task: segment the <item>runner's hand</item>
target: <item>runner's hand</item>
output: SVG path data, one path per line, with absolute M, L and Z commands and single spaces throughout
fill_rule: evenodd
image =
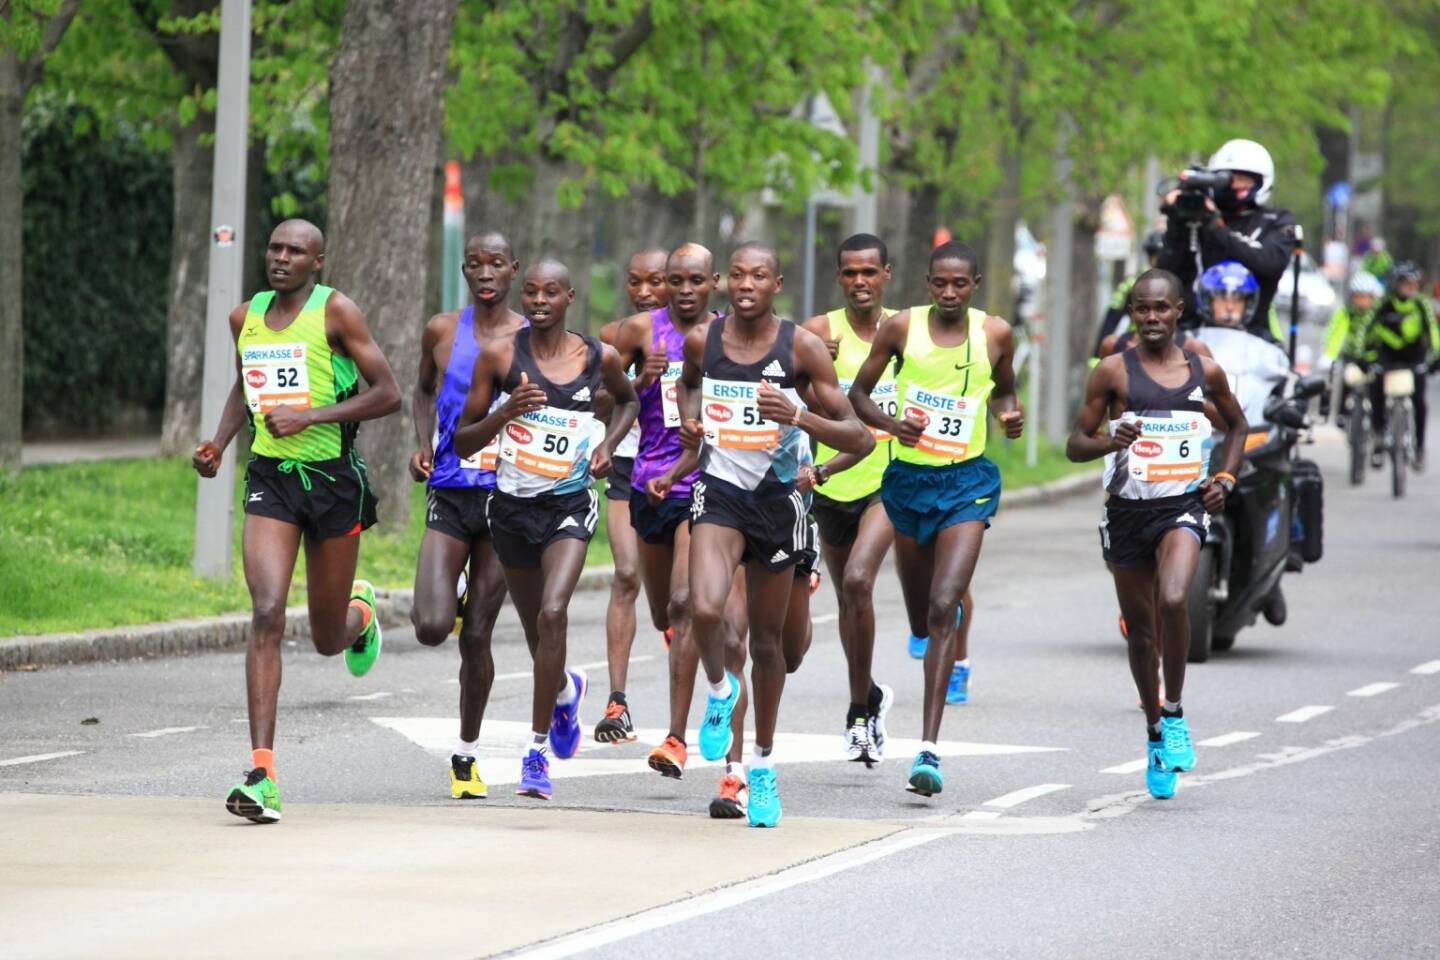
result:
M 1204 480 L 1201 486 L 1202 502 L 1206 512 L 1213 515 L 1222 512 L 1228 495 L 1223 485 L 1215 482 L 1212 478 Z
M 640 375 L 634 382 L 634 386 L 637 392 L 662 378 L 669 365 L 668 354 L 658 351 L 649 351 L 646 356 Z
M 1012 411 L 1007 411 L 999 415 L 998 419 L 1004 429 L 1006 437 L 1012 440 L 1020 438 L 1024 424 L 1024 415 L 1022 410 L 1017 409 Z
M 897 440 L 904 446 L 915 447 L 923 433 L 927 421 L 907 410 L 904 416 L 897 421 L 898 429 L 894 432 Z
M 281 438 L 297 434 L 307 428 L 311 424 L 310 410 L 297 410 L 281 403 L 265 414 L 265 425 L 272 437 Z
M 413 480 L 420 482 L 427 480 L 431 474 L 433 467 L 433 457 L 431 451 L 416 451 L 410 459 L 408 467 Z
M 605 478 L 611 473 L 612 463 L 610 456 L 601 445 L 594 451 L 590 459 L 590 475 L 595 478 Z
M 757 406 L 762 417 L 766 420 L 784 424 L 794 424 L 798 409 L 778 388 L 766 381 L 761 381 L 757 393 Z
M 506 420 L 514 420 L 525 414 L 537 411 L 546 406 L 546 394 L 543 387 L 529 382 L 526 373 L 522 371 L 519 384 L 514 392 L 510 394 L 502 409 Z
M 192 466 L 201 477 L 212 478 L 216 476 L 221 459 L 222 452 L 216 444 L 210 441 L 205 441 L 198 445 L 192 455 Z
M 648 501 L 653 505 L 658 505 L 666 499 L 675 481 L 668 472 L 660 476 L 652 478 L 646 482 L 646 493 Z
M 832 361 L 838 357 L 838 352 L 840 344 L 840 339 L 823 339 L 823 341 L 829 352 Z
M 703 427 L 701 422 L 692 418 L 683 421 L 679 431 L 679 437 L 682 448 L 686 450 L 700 450 L 704 437 Z
M 814 467 L 809 465 L 804 465 L 799 468 L 796 479 L 796 488 L 802 495 L 810 493 L 816 485 L 816 475 Z
M 1111 436 L 1112 444 L 1117 450 L 1127 448 L 1140 437 L 1140 427 L 1137 421 L 1129 420 L 1123 420 L 1115 428 Z

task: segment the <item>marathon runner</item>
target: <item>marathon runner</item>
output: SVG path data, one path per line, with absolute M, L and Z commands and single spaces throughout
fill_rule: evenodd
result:
M 250 772 L 227 794 L 226 809 L 256 823 L 277 822 L 282 818 L 273 747 L 282 663 L 280 646 L 286 623 L 286 601 L 303 536 L 310 632 L 316 651 L 328 657 L 344 652 L 347 666 L 355 677 L 368 673 L 380 653 L 382 637 L 371 584 L 354 578 L 362 531 L 376 523 L 376 499 L 367 482 L 366 467 L 353 445 L 359 422 L 384 417 L 400 409 L 399 388 L 358 307 L 345 295 L 316 282 L 326 256 L 322 232 L 310 222 L 293 218 L 276 226 L 265 250 L 268 289 L 235 308 L 228 317 L 237 348 L 237 377 L 212 440 L 197 445 L 191 463 L 202 477 L 215 477 L 224 449 L 247 422 L 251 432 L 251 457 L 246 469 L 243 563 L 252 603 L 252 620 L 246 658 L 246 683 L 252 756 Z M 361 376 L 369 389 L 358 390 Z
M 776 826 L 782 815 L 771 754 L 786 668 L 781 636 L 795 575 L 792 569 L 805 545 L 807 523 L 797 479 L 807 435 L 861 457 L 873 449 L 873 438 L 846 404 L 824 344 L 816 336 L 774 315 L 773 301 L 783 282 L 773 250 L 758 244 L 744 244 L 731 257 L 727 280 L 733 312 L 687 335 L 677 398 L 684 429 L 694 442 L 704 433 L 700 476 L 692 486 L 690 569 L 692 627 L 710 690 L 698 740 L 702 756 L 717 761 L 733 746 L 732 718 L 740 691 L 739 678 L 726 669 L 724 609 L 734 570 L 745 564 L 756 734 L 748 780 L 748 822 L 753 826 Z M 696 451 L 688 450 L 651 488 L 661 495 L 696 466 Z M 817 408 L 806 409 L 797 392 L 812 389 Z
M 1014 341 L 1009 323 L 968 306 L 982 279 L 977 254 L 969 247 L 951 240 L 931 253 L 927 282 L 932 303 L 897 314 L 879 327 L 869 354 L 854 379 L 849 396 L 863 422 L 895 438 L 892 461 L 882 480 L 882 500 L 895 532 L 896 561 L 910 624 L 926 623 L 930 639 L 924 659 L 923 738 L 910 772 L 908 789 L 925 797 L 941 792 L 943 784 L 937 745 L 949 677 L 955 658 L 955 626 L 978 559 L 984 533 L 998 507 L 1001 480 L 995 464 L 984 456 L 987 406 L 1012 440 L 1022 435 L 1023 415 L 1016 395 L 1013 368 Z M 871 394 L 896 361 L 900 418 L 880 408 Z
M 596 741 L 618 743 L 636 740 L 625 694 L 630 656 L 636 632 L 636 604 L 641 586 L 637 566 L 637 536 L 631 521 L 632 472 L 639 446 L 641 422 L 638 417 L 617 448 L 606 484 L 606 530 L 614 565 L 606 617 L 607 661 L 611 692 L 603 719 L 595 726 Z M 647 311 L 663 307 L 669 295 L 665 280 L 667 252 L 653 247 L 632 255 L 626 268 L 626 292 L 635 311 Z M 600 342 L 614 347 L 623 319 L 604 325 L 599 332 Z M 602 390 L 597 409 L 603 422 L 609 423 L 611 403 L 608 393 Z M 641 366 L 623 362 L 626 371 L 639 371 Z
M 1156 268 L 1138 277 L 1131 296 L 1132 317 L 1141 339 L 1137 346 L 1105 359 L 1090 373 L 1084 399 L 1067 444 L 1067 456 L 1078 463 L 1105 457 L 1106 509 L 1100 528 L 1103 556 L 1113 575 L 1121 611 L 1126 620 L 1129 663 L 1147 721 L 1147 788 L 1156 799 L 1174 795 L 1178 772 L 1193 769 L 1196 758 L 1181 703 L 1189 643 L 1188 595 L 1212 515 L 1220 511 L 1234 486 L 1248 424 L 1222 369 L 1212 361 L 1181 349 L 1174 342 L 1175 327 L 1183 310 L 1183 291 L 1178 277 Z M 1212 425 L 1225 432 L 1220 471 L 1209 478 Z M 1165 694 L 1161 702 L 1157 684 L 1157 635 Z M 1098 434 L 1108 420 L 1109 435 Z
M 531 740 L 524 754 L 517 795 L 550 799 L 549 751 L 562 760 L 575 756 L 580 740 L 579 712 L 588 684 L 583 670 L 565 668 L 569 602 L 585 563 L 586 549 L 598 523 L 598 501 L 591 478 L 609 475 L 611 452 L 633 422 L 638 404 L 615 351 L 595 339 L 566 331 L 565 316 L 575 296 L 567 267 L 554 259 L 542 259 L 525 272 L 521 301 L 530 325 L 510 339 L 493 341 L 482 348 L 454 442 L 458 456 L 473 456 L 499 434 L 497 485 L 487 510 L 492 540 L 534 661 Z M 596 394 L 602 385 L 616 401 L 610 424 L 600 440 L 593 411 Z M 499 392 L 510 394 L 502 404 L 492 404 Z
M 418 448 L 408 465 L 413 479 L 427 483 L 426 531 L 421 542 L 415 580 L 412 619 L 419 642 L 431 647 L 444 643 L 455 621 L 457 582 L 466 583 L 459 639 L 459 739 L 450 761 L 451 797 L 458 799 L 484 798 L 488 792 L 476 766 L 479 731 L 495 674 L 490 638 L 506 593 L 504 577 L 491 542 L 486 512 L 494 484 L 498 441 L 493 441 L 476 456 L 461 459 L 454 451 L 453 434 L 469 390 L 476 360 L 483 344 L 512 336 L 526 321 L 508 308 L 507 297 L 518 266 L 507 238 L 491 230 L 468 239 L 461 268 L 474 302 L 462 310 L 437 314 L 427 324 L 422 336 L 418 376 L 412 399 Z

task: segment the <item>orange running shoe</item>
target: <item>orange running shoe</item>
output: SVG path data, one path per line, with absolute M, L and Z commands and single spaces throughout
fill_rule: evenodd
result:
M 687 756 L 686 745 L 671 734 L 649 754 L 648 765 L 663 776 L 676 779 L 682 779 Z
M 597 725 L 594 732 L 594 740 L 603 743 L 613 743 L 632 742 L 637 739 L 626 703 L 610 700 L 607 705 L 603 719 Z
M 748 786 L 741 777 L 727 773 L 721 778 L 718 796 L 712 799 L 709 808 L 710 817 L 718 819 L 737 819 L 745 817 L 747 813 Z

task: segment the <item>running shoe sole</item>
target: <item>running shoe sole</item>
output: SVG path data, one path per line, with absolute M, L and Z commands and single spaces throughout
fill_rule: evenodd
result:
M 627 732 L 623 726 L 617 721 L 602 720 L 595 729 L 594 738 L 599 743 L 617 743 L 633 742 L 637 740 L 637 735 L 632 731 Z
M 525 788 L 516 790 L 516 796 L 547 800 L 551 799 L 551 794 L 543 791 L 538 788 Z
M 709 810 L 710 817 L 716 819 L 738 819 L 746 817 L 746 809 L 736 801 L 727 798 L 715 797 L 710 801 Z
M 679 780 L 683 778 L 683 767 L 679 766 L 669 756 L 657 756 L 653 754 L 648 759 L 648 766 L 665 777 Z
M 230 794 L 226 801 L 226 810 L 236 816 L 261 824 L 278 822 L 281 818 L 281 812 L 276 810 L 269 810 L 258 804 L 241 790 L 235 789 Z
M 943 779 L 927 770 L 922 770 L 912 773 L 908 783 L 907 790 L 922 796 L 929 797 L 942 792 L 943 786 Z

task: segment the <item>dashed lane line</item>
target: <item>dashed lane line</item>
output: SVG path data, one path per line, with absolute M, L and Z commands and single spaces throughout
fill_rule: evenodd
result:
M 1327 705 L 1308 705 L 1275 718 L 1277 722 L 1286 723 L 1303 723 L 1332 711 L 1335 707 Z
M 1260 736 L 1260 732 L 1237 731 L 1198 741 L 1197 745 L 1209 747 L 1223 747 L 1255 738 Z
M 393 696 L 393 694 L 387 691 L 379 691 L 374 693 L 359 695 L 353 695 L 347 698 L 349 701 L 375 701 Z
M 18 757 L 4 760 L 0 760 L 0 767 L 14 766 L 62 758 L 81 754 L 84 751 L 61 751 L 50 753 Z
M 1398 688 L 1400 684 L 1392 682 L 1374 682 L 1358 688 L 1348 691 L 1347 695 L 1354 697 L 1372 697 L 1389 691 Z
M 1031 800 L 1059 791 L 1069 789 L 1071 785 L 1046 783 L 1033 786 L 1011 792 L 984 802 L 982 806 L 1001 809 L 1009 809 Z
M 186 726 L 184 727 L 169 727 L 153 730 L 128 734 L 129 737 L 138 738 L 154 738 L 176 734 L 193 732 L 206 729 L 204 726 Z
M 1130 774 L 1139 772 L 1145 770 L 1148 762 L 1148 758 L 1143 757 L 1139 759 L 1103 769 L 1099 772 L 1107 774 Z
M 1431 660 L 1416 666 L 1409 671 L 1411 674 L 1420 675 L 1430 675 L 1440 673 L 1440 660 Z

